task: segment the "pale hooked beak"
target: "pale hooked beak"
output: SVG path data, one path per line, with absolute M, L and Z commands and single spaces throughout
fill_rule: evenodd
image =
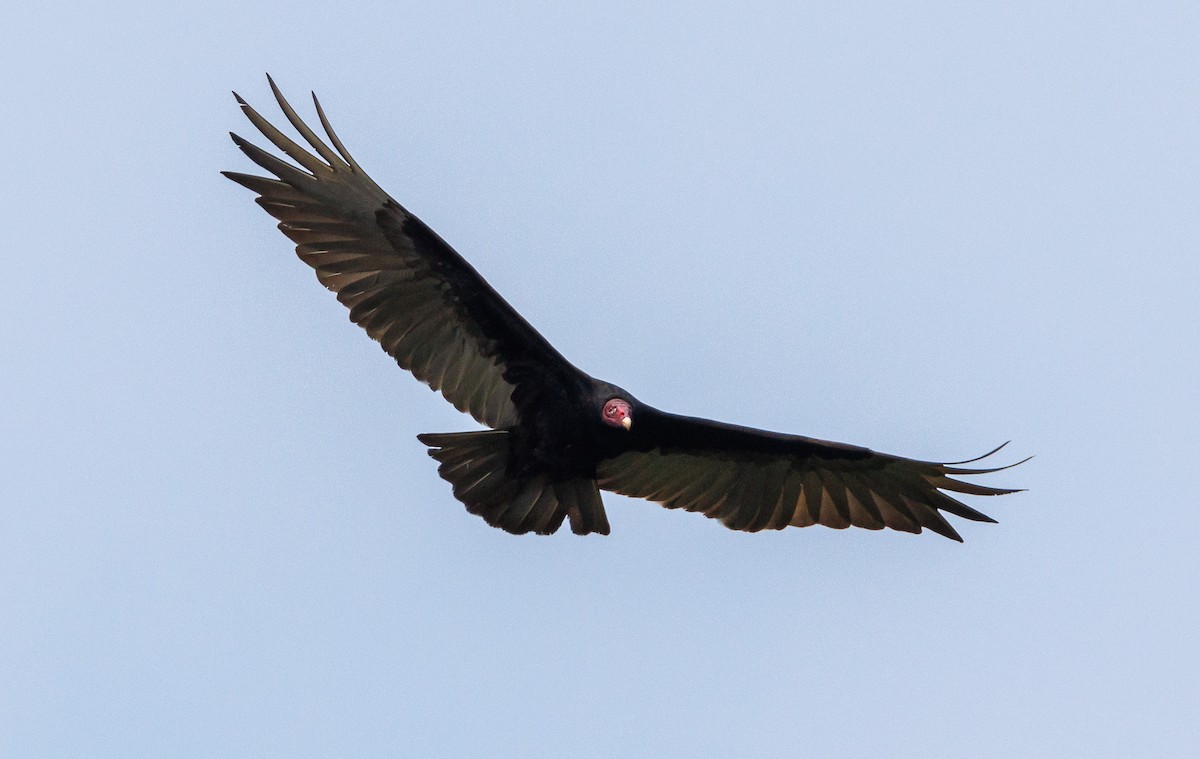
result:
M 627 431 L 631 429 L 632 423 L 632 416 L 625 416 L 621 421 L 621 426 Z

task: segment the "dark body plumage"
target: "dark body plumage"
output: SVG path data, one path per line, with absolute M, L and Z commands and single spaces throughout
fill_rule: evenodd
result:
M 977 475 L 1004 468 L 965 468 L 880 454 L 864 448 L 674 415 L 643 405 L 623 389 L 588 376 L 568 362 L 451 247 L 374 183 L 347 152 L 313 98 L 328 145 L 300 119 L 271 81 L 271 87 L 284 114 L 313 152 L 288 138 L 238 97 L 242 110 L 265 137 L 298 165 L 290 164 L 232 134 L 245 155 L 276 178 L 225 172 L 227 177 L 259 194 L 257 202 L 280 222 L 278 227 L 297 244 L 297 254 L 350 311 L 350 316 L 403 367 L 492 430 L 419 435 L 460 501 L 490 524 L 514 533 L 553 533 L 568 518 L 574 533 L 609 533 L 599 488 L 717 517 L 729 528 L 749 531 L 818 524 L 834 527 L 889 528 L 917 533 L 926 528 L 960 541 L 941 511 L 975 521 L 994 521 L 941 491 L 987 496 L 1015 492 L 956 480 L 950 475 Z

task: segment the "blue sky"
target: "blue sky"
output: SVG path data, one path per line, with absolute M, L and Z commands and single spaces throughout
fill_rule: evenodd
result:
M 6 756 L 1190 756 L 1200 749 L 1200 541 L 1194 492 L 1200 292 L 1200 11 L 1194 3 L 720 5 L 364 4 L 342 9 L 300 2 L 169 7 L 36 5 L 3 12 L 5 296 L 0 302 L 0 378 L 0 754 Z M 937 460 L 967 459 L 1011 438 L 1011 457 L 1038 457 L 986 482 L 1030 491 L 975 502 L 1001 524 L 955 524 L 967 540 L 816 528 L 750 536 L 642 501 L 606 496 L 613 536 L 517 538 L 489 528 L 455 501 L 414 435 L 474 425 L 402 371 L 352 325 L 245 192 L 216 173 L 250 168 L 225 133 L 250 133 L 228 90 L 271 113 L 267 70 L 300 107 L 315 88 L 343 139 L 377 181 L 442 234 L 572 362 L 662 408 Z

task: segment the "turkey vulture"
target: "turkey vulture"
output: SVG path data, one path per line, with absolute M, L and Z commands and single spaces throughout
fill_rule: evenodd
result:
M 331 127 L 314 94 L 314 105 L 328 144 L 300 118 L 268 76 L 280 109 L 311 151 L 285 135 L 234 93 L 247 119 L 294 165 L 231 133 L 235 145 L 273 178 L 224 171 L 225 176 L 258 194 L 257 203 L 279 221 L 279 229 L 296 244 L 299 257 L 316 271 L 317 278 L 350 310 L 350 318 L 405 369 L 491 430 L 417 435 L 440 465 L 438 470 L 470 512 L 511 533 L 553 534 L 567 518 L 575 534 L 610 533 L 599 489 L 655 501 L 666 507 L 698 511 L 734 530 L 752 531 L 818 524 L 836 528 L 894 529 L 918 534 L 923 528 L 962 541 L 941 511 L 974 521 L 995 521 L 941 491 L 982 496 L 1017 492 L 954 479 L 1008 468 L 968 468 L 880 454 L 866 448 L 671 414 L 648 406 L 620 387 L 593 378 L 573 366 L 506 302 L 455 250 L 378 186 L 353 159 Z

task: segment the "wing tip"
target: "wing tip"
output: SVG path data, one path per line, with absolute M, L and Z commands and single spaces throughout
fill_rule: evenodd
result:
M 219 172 L 221 176 L 234 182 L 239 185 L 251 190 L 255 189 L 246 182 L 253 177 L 238 172 L 223 170 Z
M 1021 465 L 1033 459 L 1034 454 L 1010 464 L 996 467 L 962 467 L 961 465 L 982 461 L 992 456 L 1010 444 L 1012 441 L 1006 441 L 985 454 L 969 459 L 960 461 L 943 463 L 939 465 L 947 474 L 968 475 L 974 475 L 987 474 L 1007 470 Z
M 986 453 L 976 457 L 965 460 L 954 462 L 948 462 L 944 465 L 950 466 L 954 466 L 976 462 L 987 458 L 998 452 L 1010 444 L 1012 440 L 1008 440 L 995 447 L 995 448 Z

